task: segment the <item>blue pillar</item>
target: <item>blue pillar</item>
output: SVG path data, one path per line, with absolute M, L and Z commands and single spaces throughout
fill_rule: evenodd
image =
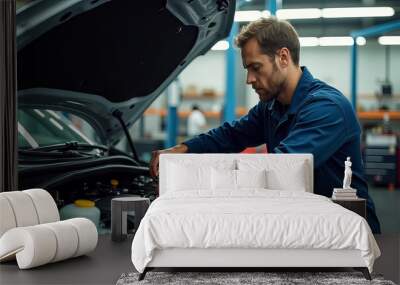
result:
M 357 101 L 356 103 L 357 97 L 357 46 L 356 39 L 355 37 L 353 38 L 354 42 L 352 47 L 351 58 L 351 100 L 354 110 L 357 110 Z
M 228 36 L 229 47 L 226 53 L 226 90 L 224 107 L 223 120 L 230 122 L 236 119 L 236 111 L 235 113 L 236 105 L 236 97 L 235 74 L 235 54 L 236 52 L 234 48 L 234 39 L 237 34 L 238 30 L 238 23 L 234 21 L 229 37 Z
M 179 121 L 177 112 L 177 108 L 179 101 L 179 96 L 180 96 L 178 87 L 176 81 L 174 81 L 166 88 L 166 93 L 168 102 L 167 125 L 167 134 L 165 142 L 165 147 L 168 148 L 176 145 L 177 140 L 176 140 L 178 133 Z
M 275 16 L 276 15 L 277 7 L 277 1 L 275 0 L 269 0 L 268 8 L 271 14 L 271 15 Z

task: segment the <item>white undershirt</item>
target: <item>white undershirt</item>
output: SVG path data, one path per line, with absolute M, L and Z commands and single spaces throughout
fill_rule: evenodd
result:
M 199 134 L 202 133 L 203 129 L 203 126 L 204 128 L 206 124 L 206 120 L 205 117 L 201 111 L 197 110 L 193 110 L 190 114 L 187 121 L 187 131 L 189 136 L 194 136 Z

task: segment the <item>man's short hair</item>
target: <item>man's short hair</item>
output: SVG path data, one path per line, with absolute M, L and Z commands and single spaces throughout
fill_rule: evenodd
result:
M 293 63 L 297 66 L 299 65 L 300 44 L 298 35 L 293 26 L 288 22 L 283 20 L 279 20 L 275 17 L 271 17 L 269 18 L 264 18 L 251 22 L 242 28 L 235 41 L 237 46 L 241 49 L 250 39 L 255 38 L 260 46 L 263 53 L 273 58 L 274 58 L 277 51 L 281 48 L 286 47 L 290 52 Z

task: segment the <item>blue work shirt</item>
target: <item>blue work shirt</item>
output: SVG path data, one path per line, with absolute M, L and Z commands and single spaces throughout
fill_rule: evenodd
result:
M 313 77 L 306 67 L 302 67 L 302 75 L 297 85 L 290 105 L 285 106 L 275 99 L 265 102 L 260 102 L 250 110 L 248 114 L 231 123 L 226 122 L 221 126 L 184 142 L 190 153 L 229 153 L 240 152 L 246 148 L 266 144 L 270 153 L 312 153 L 314 157 L 314 193 L 330 197 L 332 196 L 333 188 L 341 188 L 343 184 L 344 172 L 344 162 L 347 157 L 351 157 L 352 165 L 352 181 L 351 186 L 356 189 L 359 197 L 367 199 L 367 219 L 373 233 L 380 233 L 380 228 L 373 202 L 368 194 L 368 188 L 364 174 L 360 143 L 361 137 L 361 129 L 355 113 L 350 103 L 340 91 Z

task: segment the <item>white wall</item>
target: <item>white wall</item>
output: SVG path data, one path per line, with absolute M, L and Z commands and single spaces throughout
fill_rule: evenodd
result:
M 215 89 L 219 93 L 223 94 L 225 90 L 225 82 L 226 76 L 225 67 L 225 52 L 221 51 L 210 51 L 204 55 L 197 58 L 190 64 L 182 72 L 179 77 L 184 89 L 190 85 L 194 85 L 200 88 L 199 92 L 203 88 L 211 88 Z
M 301 65 L 307 65 L 314 76 L 332 85 L 349 97 L 351 85 L 350 79 L 351 69 L 351 54 L 350 47 L 309 47 L 301 49 Z M 364 46 L 358 46 L 358 92 L 361 96 L 367 94 L 372 94 L 379 90 L 379 82 L 385 79 L 385 47 L 377 44 L 375 41 Z M 393 93 L 400 93 L 400 76 L 398 76 L 400 69 L 400 46 L 390 46 L 390 67 L 391 81 L 393 85 Z

